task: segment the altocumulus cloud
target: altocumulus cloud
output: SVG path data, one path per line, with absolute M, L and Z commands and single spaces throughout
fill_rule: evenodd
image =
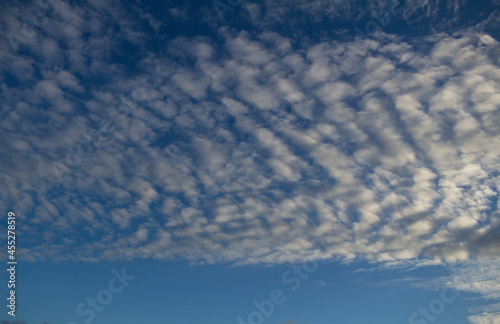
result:
M 84 51 L 90 41 L 73 34 L 90 31 L 99 34 L 104 46 L 113 47 L 113 36 L 77 20 L 65 22 L 72 33 L 52 35 L 39 39 L 42 54 L 53 38 L 70 46 L 57 50 L 69 60 L 66 68 L 37 55 L 29 61 L 24 55 L 11 55 L 1 68 L 24 82 L 3 84 L 4 116 L 1 126 L 6 162 L 1 176 L 8 190 L 2 191 L 3 201 L 12 203 L 30 225 L 23 230 L 38 243 L 43 229 L 47 229 L 43 242 L 23 251 L 26 258 L 39 259 L 43 256 L 59 258 L 155 257 L 166 258 L 185 256 L 193 260 L 243 262 L 282 262 L 302 259 L 307 255 L 321 259 L 335 257 L 388 261 L 421 258 L 450 261 L 465 260 L 472 256 L 498 256 L 497 190 L 499 163 L 499 96 L 498 41 L 470 30 L 451 36 L 443 34 L 419 38 L 409 42 L 390 36 L 347 42 L 321 42 L 303 47 L 292 39 L 268 31 L 253 35 L 223 27 L 218 30 L 223 42 L 219 47 L 211 38 L 175 38 L 168 45 L 166 58 L 149 51 L 137 66 L 161 65 L 162 83 L 146 89 L 145 97 L 135 101 L 130 95 L 135 85 L 141 85 L 144 75 L 124 76 L 105 55 Z M 52 167 L 53 160 L 68 165 L 67 152 L 77 151 L 88 138 L 82 135 L 97 128 L 101 118 L 113 123 L 108 135 L 82 155 L 82 162 L 64 174 L 60 184 Z M 76 46 L 91 58 L 86 62 L 70 60 Z M 103 83 L 95 86 L 86 80 L 103 72 Z M 66 8 L 58 19 L 70 19 L 75 13 Z M 141 35 L 131 34 L 120 35 L 140 44 Z M 314 242 L 320 239 L 328 245 L 325 251 L 318 249 Z M 193 202 L 208 196 L 208 203 L 201 208 Z M 131 25 L 122 17 L 116 17 L 118 24 Z M 225 174 L 222 183 L 214 180 L 219 173 Z M 218 186 L 217 195 L 210 194 L 210 186 Z M 230 161 L 237 171 L 225 168 Z M 109 66 L 103 70 L 92 70 L 96 66 Z M 60 241 L 64 237 L 73 237 L 67 242 Z
M 2 204 L 14 207 L 20 220 L 19 232 L 28 243 L 17 255 L 27 260 L 179 259 L 200 263 L 228 262 L 237 264 L 294 262 L 309 259 L 369 260 L 386 264 L 466 264 L 453 274 L 454 286 L 498 298 L 498 279 L 490 277 L 496 285 L 466 286 L 467 267 L 487 262 L 487 270 L 497 266 L 500 252 L 498 197 L 500 161 L 500 92 L 499 43 L 474 27 L 454 33 L 406 38 L 380 33 L 368 39 L 336 41 L 302 40 L 270 31 L 247 32 L 225 27 L 218 28 L 216 37 L 173 37 L 165 42 L 165 55 L 147 49 L 162 24 L 137 7 L 138 19 L 116 8 L 120 5 L 91 4 L 87 7 L 64 6 L 18 54 L 8 50 L 9 42 L 2 38 L 2 88 L 1 155 Z M 258 24 L 272 24 L 272 9 L 257 20 L 255 4 L 242 4 L 242 9 Z M 117 58 L 133 48 L 137 67 L 131 70 Z M 111 127 L 96 144 L 91 141 L 102 120 L 110 121 Z M 60 180 L 54 169 L 54 162 L 66 165 Z M 316 16 L 323 9 L 307 6 L 303 9 Z M 483 319 L 497 316 L 492 309 L 483 311 Z M 144 87 L 147 73 L 154 73 L 154 79 Z M 408 5 L 401 15 L 411 16 L 413 8 Z M 121 28 L 111 29 L 102 21 L 111 21 Z M 82 160 L 71 165 L 70 152 Z M 136 19 L 146 26 L 141 30 Z M 478 315 L 470 320 L 480 323 Z

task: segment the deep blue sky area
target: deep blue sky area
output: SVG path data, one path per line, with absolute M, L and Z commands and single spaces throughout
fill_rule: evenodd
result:
M 0 256 L 4 263 L 0 272 L 1 324 L 16 324 L 203 323 L 212 324 L 429 324 L 500 324 L 499 199 L 500 175 L 500 0 L 441 0 L 336 0 L 78 1 L 44 0 L 40 1 L 3 1 L 0 5 L 0 193 Z

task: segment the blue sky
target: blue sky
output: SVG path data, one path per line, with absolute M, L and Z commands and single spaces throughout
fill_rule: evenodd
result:
M 500 323 L 499 238 L 500 132 L 499 1 L 358 1 L 354 0 L 316 1 L 62 1 L 2 2 L 0 13 L 1 188 L 0 193 L 1 230 L 7 232 L 7 212 L 16 213 L 17 317 L 0 312 L 1 321 L 25 320 L 26 324 L 139 323 L 269 323 L 286 324 L 357 323 Z M 8 272 L 0 272 L 2 295 L 7 298 Z M 1 260 L 7 260 L 7 248 L 0 250 Z

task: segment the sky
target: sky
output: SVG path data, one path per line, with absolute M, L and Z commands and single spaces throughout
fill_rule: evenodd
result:
M 500 324 L 500 43 L 500 0 L 415 0 L 409 1 L 313 0 L 117 1 L 42 0 L 0 2 L 0 205 L 1 255 L 0 291 L 5 304 L 0 313 L 0 324 L 168 323 L 247 324 L 453 323 Z M 15 213 L 16 316 L 9 315 L 8 217 Z

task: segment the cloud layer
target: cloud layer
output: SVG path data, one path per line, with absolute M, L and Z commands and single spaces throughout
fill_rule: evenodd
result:
M 418 258 L 453 261 L 482 256 L 498 256 L 498 180 L 500 140 L 498 42 L 489 36 L 470 31 L 451 36 L 441 34 L 408 41 L 380 33 L 377 38 L 345 42 L 328 41 L 305 46 L 295 40 L 269 31 L 253 35 L 223 27 L 218 30 L 219 43 L 209 38 L 174 38 L 166 45 L 166 57 L 148 51 L 136 62 L 139 73 L 123 72 L 124 67 L 110 59 L 127 45 L 145 49 L 140 31 L 120 32 L 123 42 L 95 18 L 103 7 L 91 12 L 96 24 L 83 21 L 84 9 L 61 7 L 60 15 L 27 50 L 31 55 L 10 54 L 2 67 L 11 77 L 3 83 L 2 154 L 7 157 L 2 175 L 4 186 L 2 201 L 12 204 L 24 219 L 23 232 L 34 244 L 23 254 L 30 259 L 61 258 L 89 259 L 134 257 L 181 258 L 211 262 L 281 262 L 315 258 L 363 258 L 384 261 Z M 116 21 L 126 31 L 133 23 L 118 15 Z
M 273 32 L 287 14 L 291 31 L 305 22 L 298 19 L 304 14 L 312 21 L 344 17 L 363 27 L 366 14 L 378 18 L 384 10 L 369 2 L 362 9 L 355 1 L 301 2 L 286 6 L 280 2 L 242 3 L 238 13 L 248 25 L 248 31 L 218 25 L 213 14 L 202 15 L 201 20 L 213 29 L 204 36 L 191 37 L 168 34 L 167 22 L 157 19 L 141 5 L 89 1 L 85 7 L 60 2 L 42 17 L 35 6 L 7 6 L 0 17 L 6 35 L 0 41 L 2 79 L 0 97 L 2 101 L 0 191 L 1 210 L 15 210 L 23 246 L 17 256 L 26 260 L 178 259 L 198 263 L 228 262 L 237 264 L 294 262 L 309 259 L 368 260 L 392 265 L 458 263 L 448 284 L 498 300 L 497 261 L 500 249 L 498 195 L 500 164 L 500 43 L 483 31 L 495 26 L 498 9 L 478 24 L 451 34 L 437 32 L 430 36 L 403 37 L 379 32 L 354 39 L 353 27 L 336 29 L 337 39 L 323 34 L 317 37 L 289 31 Z M 425 0 L 395 6 L 392 18 L 415 27 L 420 16 L 433 21 L 437 9 L 452 12 L 467 10 L 465 1 L 451 1 L 431 7 Z M 498 305 L 473 310 L 470 322 L 498 321 Z M 169 23 L 186 21 L 191 13 L 184 6 L 168 10 Z M 434 28 L 443 30 L 457 23 L 452 20 Z M 481 274 L 474 270 L 478 264 L 485 266 Z M 27 17 L 33 20 L 34 26 L 23 24 Z

